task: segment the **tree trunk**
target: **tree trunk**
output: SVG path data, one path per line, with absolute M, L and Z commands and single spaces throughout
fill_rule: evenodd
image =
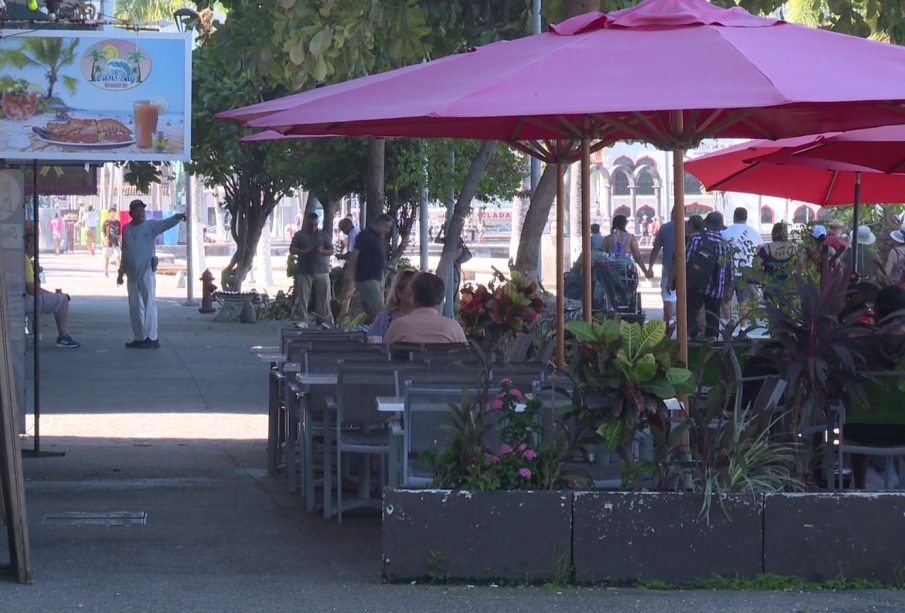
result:
M 537 264 L 540 253 L 540 244 L 544 229 L 550 214 L 556 191 L 556 164 L 550 164 L 544 169 L 535 192 L 532 196 L 522 225 L 517 254 L 514 265 L 514 269 L 532 279 L 536 279 Z
M 498 143 L 495 141 L 484 141 L 480 149 L 473 159 L 466 179 L 455 206 L 452 217 L 449 221 L 445 242 L 436 274 L 447 283 L 456 255 L 458 244 L 457 238 L 462 234 L 466 217 L 470 214 L 472 201 L 481 177 L 489 162 L 493 150 Z
M 385 139 L 371 137 L 368 141 L 367 172 L 366 214 L 363 220 L 362 228 L 369 226 L 376 216 L 384 212 L 385 200 Z
M 298 231 L 304 228 L 305 219 L 308 215 L 312 213 L 316 213 L 317 207 L 322 204 L 317 197 L 313 192 L 309 192 L 309 194 L 305 206 L 304 213 L 303 217 L 301 221 L 300 227 L 294 230 Z
M 324 208 L 324 213 L 322 229 L 327 232 L 333 237 L 334 220 L 338 210 L 339 212 L 342 202 L 342 197 L 328 201 Z

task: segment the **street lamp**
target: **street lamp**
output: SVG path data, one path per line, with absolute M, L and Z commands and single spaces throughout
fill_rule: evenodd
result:
M 173 15 L 178 31 L 183 32 L 187 30 L 186 25 L 189 20 L 198 20 L 199 16 L 197 12 L 189 8 L 181 8 L 174 11 Z

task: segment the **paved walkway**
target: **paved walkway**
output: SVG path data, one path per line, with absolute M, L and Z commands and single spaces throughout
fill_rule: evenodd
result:
M 99 257 L 77 256 L 44 257 L 48 286 L 72 292 L 72 333 L 83 345 L 75 351 L 54 348 L 51 321 L 42 326 L 42 449 L 66 453 L 61 457 L 29 458 L 24 461 L 34 585 L 22 586 L 0 577 L 0 610 L 5 611 L 420 611 L 434 609 L 456 611 L 532 610 L 681 612 L 766 611 L 905 611 L 905 592 L 867 591 L 837 593 L 760 593 L 586 588 L 404 585 L 384 585 L 380 579 L 380 531 L 376 514 L 347 515 L 342 526 L 305 513 L 300 497 L 288 494 L 284 479 L 265 475 L 265 368 L 246 353 L 249 346 L 273 341 L 277 323 L 220 324 L 181 303 L 184 290 L 175 288 L 172 278 L 160 278 L 160 350 L 128 350 L 122 344 L 131 338 L 124 291 L 102 276 Z M 146 513 L 146 525 L 67 525 L 66 513 L 118 512 Z M 0 536 L 0 552 L 6 552 L 5 531 Z

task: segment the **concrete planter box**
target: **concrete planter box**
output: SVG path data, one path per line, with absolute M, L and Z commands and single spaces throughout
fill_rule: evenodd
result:
M 687 583 L 711 577 L 715 574 L 751 577 L 763 572 L 763 495 L 722 495 L 722 504 L 715 499 L 710 510 L 710 524 L 700 513 L 703 498 L 701 494 L 649 492 L 576 492 L 574 497 L 573 556 L 576 581 L 584 583 L 610 581 L 659 580 L 677 583 Z
M 477 492 L 438 490 L 390 490 L 385 493 L 383 511 L 383 575 L 386 580 L 397 581 L 425 578 L 460 580 L 544 581 L 555 577 L 569 580 L 572 540 L 572 492 L 533 492 L 515 491 Z
M 764 546 L 765 572 L 783 575 L 797 575 L 813 580 L 841 578 L 850 579 L 868 579 L 894 584 L 900 580 L 905 548 L 905 492 L 770 494 L 765 496 Z

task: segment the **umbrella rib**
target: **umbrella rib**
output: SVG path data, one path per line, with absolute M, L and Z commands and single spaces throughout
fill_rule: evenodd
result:
M 566 132 L 571 133 L 574 138 L 582 138 L 584 135 L 581 129 L 575 125 L 575 123 L 570 121 L 566 116 L 559 116 L 557 119 L 560 126 L 564 128 Z
M 722 186 L 751 171 L 758 167 L 758 163 L 749 163 L 743 168 L 729 175 L 707 187 L 708 191 L 712 191 L 721 190 Z M 730 192 L 731 190 L 725 190 Z
M 544 162 L 549 164 L 555 161 L 553 153 L 542 147 L 538 141 L 528 141 L 530 145 L 519 141 L 511 140 L 505 141 L 505 143 L 510 146 L 521 151 L 534 158 L 539 159 Z
M 834 170 L 831 175 L 831 179 L 828 186 L 822 202 L 817 204 L 824 206 L 830 201 L 830 197 L 835 185 L 839 175 L 839 170 Z
M 756 132 L 761 136 L 766 139 L 771 140 L 775 140 L 775 134 L 771 133 L 766 129 L 759 125 L 749 118 L 747 118 L 740 121 L 742 124 L 747 126 Z
M 667 138 L 666 130 L 661 126 L 654 125 L 650 118 L 640 113 L 633 113 L 633 116 L 648 128 L 651 134 L 657 134 L 664 142 Z
M 524 117 L 524 123 L 536 126 L 542 129 L 547 130 L 553 132 L 561 132 L 554 123 L 539 119 L 530 117 Z M 564 137 L 570 139 L 571 137 L 565 134 L 563 134 Z
M 703 122 L 697 126 L 697 132 L 705 132 L 709 129 L 710 125 L 714 123 L 719 117 L 724 110 L 718 109 L 714 109 Z
M 603 113 L 599 115 L 604 119 L 606 123 L 613 127 L 621 129 L 634 135 L 640 140 L 644 140 L 650 142 L 660 142 L 652 139 L 650 134 L 644 134 L 643 131 L 625 121 L 618 118 L 614 115 Z M 663 137 L 663 134 L 656 134 L 656 131 L 654 135 Z M 657 129 L 652 126 L 652 129 L 656 130 Z

